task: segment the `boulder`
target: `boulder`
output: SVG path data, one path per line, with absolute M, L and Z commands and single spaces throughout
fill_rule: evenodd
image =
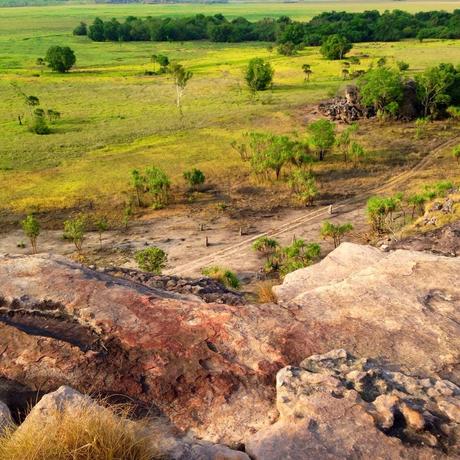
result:
M 12 419 L 10 411 L 7 405 L 1 401 L 0 402 L 0 437 L 6 427 L 7 429 L 12 423 Z
M 343 280 L 353 273 L 378 262 L 386 256 L 381 251 L 373 247 L 344 242 L 338 248 L 331 252 L 319 263 L 303 269 L 297 270 L 287 275 L 284 279 L 282 285 L 274 286 L 273 290 L 279 302 L 286 302 L 296 297 L 300 294 L 308 290 L 334 283 L 339 282 Z

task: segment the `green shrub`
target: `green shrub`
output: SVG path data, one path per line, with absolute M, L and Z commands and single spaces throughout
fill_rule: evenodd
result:
M 238 278 L 235 273 L 228 269 L 223 267 L 217 266 L 207 267 L 202 269 L 202 274 L 213 279 L 217 280 L 225 286 L 230 288 L 237 289 L 240 287 L 240 282 Z
M 264 236 L 257 238 L 254 242 L 252 246 L 254 251 L 261 252 L 259 253 L 266 254 L 273 253 L 279 246 L 279 245 L 278 241 L 274 239 L 267 236 Z
M 460 144 L 457 144 L 452 150 L 452 154 L 456 160 L 458 164 L 459 161 L 460 163 Z
M 397 65 L 399 70 L 402 71 L 406 71 L 408 70 L 410 66 L 409 63 L 408 63 L 404 61 L 397 61 Z
M 191 170 L 184 172 L 183 176 L 184 178 L 188 183 L 191 189 L 195 189 L 200 185 L 202 185 L 205 181 L 205 176 L 203 172 L 200 170 L 195 168 Z
M 38 114 L 34 114 L 32 120 L 29 127 L 30 131 L 36 134 L 41 135 L 45 135 L 50 134 L 51 131 L 43 115 Z
M 354 226 L 350 223 L 338 224 L 334 224 L 328 221 L 324 221 L 322 225 L 320 232 L 321 235 L 324 239 L 331 238 L 333 241 L 335 249 L 339 246 L 344 235 L 352 231 Z
M 154 274 L 160 274 L 166 265 L 167 261 L 167 256 L 164 251 L 157 247 L 150 247 L 136 252 L 134 257 L 140 269 Z
M 272 84 L 273 77 L 274 71 L 269 62 L 267 62 L 260 58 L 254 58 L 249 61 L 245 74 L 245 79 L 249 89 L 253 92 L 265 90 Z

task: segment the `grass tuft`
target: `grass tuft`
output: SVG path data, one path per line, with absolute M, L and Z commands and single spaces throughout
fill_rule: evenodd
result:
M 164 458 L 157 446 L 162 443 L 160 428 L 157 432 L 155 427 L 149 425 L 147 430 L 147 422 L 133 422 L 127 419 L 128 411 L 123 409 L 118 413 L 110 409 L 91 404 L 81 407 L 69 406 L 60 411 L 56 410 L 45 417 L 30 417 L 22 426 L 9 428 L 0 438 L 0 460 L 7 460 L 152 460 Z

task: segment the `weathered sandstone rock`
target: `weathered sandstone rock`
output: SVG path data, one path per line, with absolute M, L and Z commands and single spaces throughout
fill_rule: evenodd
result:
M 314 356 L 302 362 L 300 367 L 287 367 L 279 371 L 277 377 L 277 406 L 280 416 L 277 422 L 268 428 L 259 432 L 246 444 L 247 452 L 256 460 L 277 460 L 281 458 L 300 460 L 315 458 L 334 459 L 366 458 L 385 459 L 405 458 L 409 459 L 454 458 L 460 454 L 459 423 L 442 409 L 443 403 L 450 399 L 458 403 L 460 399 L 460 388 L 448 382 L 450 396 L 439 394 L 430 397 L 429 390 L 438 386 L 444 387 L 447 382 L 431 380 L 425 381 L 386 369 L 373 360 L 353 358 L 343 350 L 337 350 L 326 355 Z
M 289 274 L 285 277 L 282 285 L 276 286 L 273 289 L 279 301 L 288 301 L 303 293 L 312 289 L 341 281 L 356 272 L 381 260 L 385 255 L 379 250 L 373 247 L 344 242 L 336 249 L 330 253 L 319 263 L 306 268 L 295 271 Z
M 209 441 L 237 445 L 276 420 L 274 377 L 277 371 L 288 364 L 299 364 L 304 357 L 343 347 L 355 355 L 382 358 L 393 363 L 394 371 L 458 381 L 460 270 L 460 260 L 409 251 L 389 253 L 348 244 L 328 256 L 329 269 L 321 263 L 307 269 L 309 274 L 292 285 L 292 297 L 285 288 L 283 305 L 228 305 L 203 302 L 90 270 L 60 257 L 44 256 L 0 256 L 0 376 L 26 386 L 31 390 L 52 391 L 62 385 L 69 385 L 82 393 L 124 394 L 149 409 L 155 404 L 180 429 L 189 430 Z M 455 414 L 455 405 L 446 399 L 444 411 Z M 429 391 L 449 391 L 448 384 Z M 333 263 L 340 267 L 338 275 L 333 269 Z
M 379 356 L 401 365 L 402 369 L 436 373 L 460 383 L 459 363 L 460 341 L 460 259 L 439 256 L 420 252 L 399 250 L 375 255 L 375 250 L 351 244 L 342 245 L 327 258 L 318 264 L 295 273 L 291 276 L 304 284 L 303 292 L 299 293 L 299 289 L 295 282 L 291 293 L 289 289 L 291 279 L 281 291 L 281 298 L 298 321 L 310 327 L 306 334 L 310 340 L 316 338 L 316 352 L 326 352 L 325 343 L 345 348 L 360 356 Z M 332 259 L 338 267 L 350 266 L 348 259 L 355 260 L 355 252 L 363 262 L 354 264 L 354 272 L 344 277 L 340 268 L 335 282 L 329 270 Z M 324 269 L 324 284 L 320 285 L 316 281 Z M 362 256 L 368 250 L 368 258 Z

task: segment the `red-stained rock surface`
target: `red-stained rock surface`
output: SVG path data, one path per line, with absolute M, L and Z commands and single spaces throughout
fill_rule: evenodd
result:
M 62 385 L 69 385 L 81 392 L 122 394 L 143 402 L 146 407 L 157 406 L 181 429 L 191 428 L 205 439 L 237 444 L 276 420 L 278 414 L 274 405 L 276 372 L 288 364 L 296 365 L 308 356 L 341 347 L 359 356 L 382 357 L 410 372 L 429 375 L 442 371 L 444 379 L 454 375 L 458 361 L 460 321 L 458 314 L 460 260 L 400 250 L 400 258 L 386 257 L 370 267 L 363 261 L 362 276 L 346 274 L 311 288 L 304 279 L 302 289 L 294 288 L 295 298 L 289 301 L 289 290 L 283 292 L 284 305 L 228 305 L 208 303 L 154 289 L 87 269 L 63 258 L 51 256 L 5 256 L 0 258 L 0 376 L 37 391 L 50 392 Z M 338 252 L 337 263 L 341 257 L 352 258 L 355 249 L 361 254 L 363 248 L 350 245 L 346 251 Z

